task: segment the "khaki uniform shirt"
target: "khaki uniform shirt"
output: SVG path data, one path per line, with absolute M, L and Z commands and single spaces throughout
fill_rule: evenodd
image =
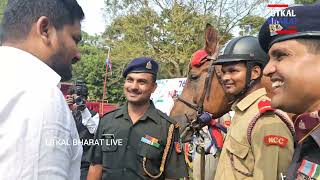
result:
M 140 179 L 147 180 L 152 179 L 144 171 L 142 162 L 144 157 L 147 157 L 146 168 L 150 174 L 155 175 L 159 174 L 159 170 L 164 149 L 167 142 L 167 138 L 169 127 L 173 122 L 167 115 L 156 109 L 151 101 L 151 105 L 144 115 L 134 124 L 132 122 L 129 116 L 127 104 L 114 111 L 107 113 L 100 121 L 95 137 L 95 139 L 101 139 L 108 143 L 92 146 L 90 154 L 90 162 L 94 164 L 102 164 L 103 169 L 102 180 L 136 180 Z M 172 141 L 170 145 L 170 150 L 167 157 L 164 173 L 157 179 L 171 178 L 176 179 L 187 176 L 187 170 L 183 153 L 177 153 L 174 146 L 174 142 L 178 142 L 179 134 L 178 129 L 175 127 Z M 154 144 L 148 143 L 148 139 L 158 141 Z M 119 143 L 121 139 L 121 145 Z
M 215 180 L 237 180 L 242 179 L 265 180 L 276 180 L 280 179 L 281 175 L 286 173 L 292 158 L 294 147 L 293 138 L 290 131 L 277 115 L 271 112 L 268 112 L 259 119 L 253 129 L 251 139 L 251 147 L 249 144 L 247 138 L 247 132 L 249 124 L 255 115 L 259 112 L 258 103 L 262 100 L 267 100 L 265 88 L 262 89 L 258 89 L 247 96 L 240 101 L 233 104 L 232 109 L 236 112 L 225 140 L 223 148 L 218 165 L 215 177 Z M 288 140 L 287 144 L 283 147 L 276 145 L 269 145 L 264 142 L 264 138 L 269 135 L 280 136 Z M 238 172 L 238 170 L 245 173 L 252 173 L 254 176 L 248 176 Z M 233 154 L 233 167 L 231 159 Z

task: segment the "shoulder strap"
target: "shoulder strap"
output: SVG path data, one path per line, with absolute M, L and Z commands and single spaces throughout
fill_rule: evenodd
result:
M 289 122 L 291 121 L 284 111 L 283 113 L 283 111 L 276 109 L 276 110 L 271 108 L 270 101 L 271 100 L 262 100 L 258 103 L 259 111 L 256 116 L 252 119 L 248 127 L 247 132 L 247 139 L 250 146 L 251 146 L 251 138 L 253 129 L 258 120 L 261 117 L 266 113 L 268 112 L 272 112 L 276 115 L 281 119 L 283 123 L 285 123 L 288 128 L 293 136 L 294 136 L 295 132 L 293 125 Z

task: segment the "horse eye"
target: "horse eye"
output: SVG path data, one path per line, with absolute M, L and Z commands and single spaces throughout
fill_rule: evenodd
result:
M 200 77 L 194 74 L 190 74 L 189 76 L 190 80 L 196 80 Z

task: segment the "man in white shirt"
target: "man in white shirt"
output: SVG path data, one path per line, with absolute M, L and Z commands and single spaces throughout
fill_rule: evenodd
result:
M 80 59 L 80 54 L 77 44 L 81 39 L 80 22 L 84 17 L 83 11 L 75 0 L 17 0 L 9 2 L 2 19 L 1 26 L 1 34 L 2 46 L 0 46 L 0 82 L 2 86 L 0 94 L 0 168 L 1 180 L 71 180 L 80 179 L 80 164 L 82 152 L 82 146 L 75 142 L 79 141 L 79 136 L 70 110 L 60 90 L 57 86 L 60 81 L 68 80 L 72 77 L 71 70 L 71 65 Z

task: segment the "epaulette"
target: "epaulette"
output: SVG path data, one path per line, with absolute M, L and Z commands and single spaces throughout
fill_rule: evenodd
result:
M 101 118 L 105 117 L 107 115 L 117 111 L 121 109 L 122 108 L 116 108 L 116 109 L 109 111 L 103 114 L 103 116 Z
M 270 100 L 266 99 L 264 100 L 260 100 L 258 103 L 258 108 L 260 113 L 264 113 L 268 111 L 272 111 L 275 110 L 271 107 L 271 103 Z
M 273 109 L 271 106 L 271 104 L 270 100 L 266 99 L 264 100 L 260 100 L 258 103 L 258 107 L 259 111 L 253 118 L 250 122 L 248 126 L 247 133 L 247 139 L 250 146 L 251 144 L 251 137 L 253 129 L 258 120 L 267 112 L 272 112 L 277 116 L 278 116 L 283 123 L 287 126 L 290 131 L 292 136 L 294 136 L 295 132 L 294 128 L 291 123 L 291 121 L 287 114 L 286 113 L 282 111 L 277 109 Z
M 158 109 L 158 114 L 165 119 L 170 123 L 175 125 L 175 127 L 177 123 L 171 118 L 166 114 L 159 110 Z

